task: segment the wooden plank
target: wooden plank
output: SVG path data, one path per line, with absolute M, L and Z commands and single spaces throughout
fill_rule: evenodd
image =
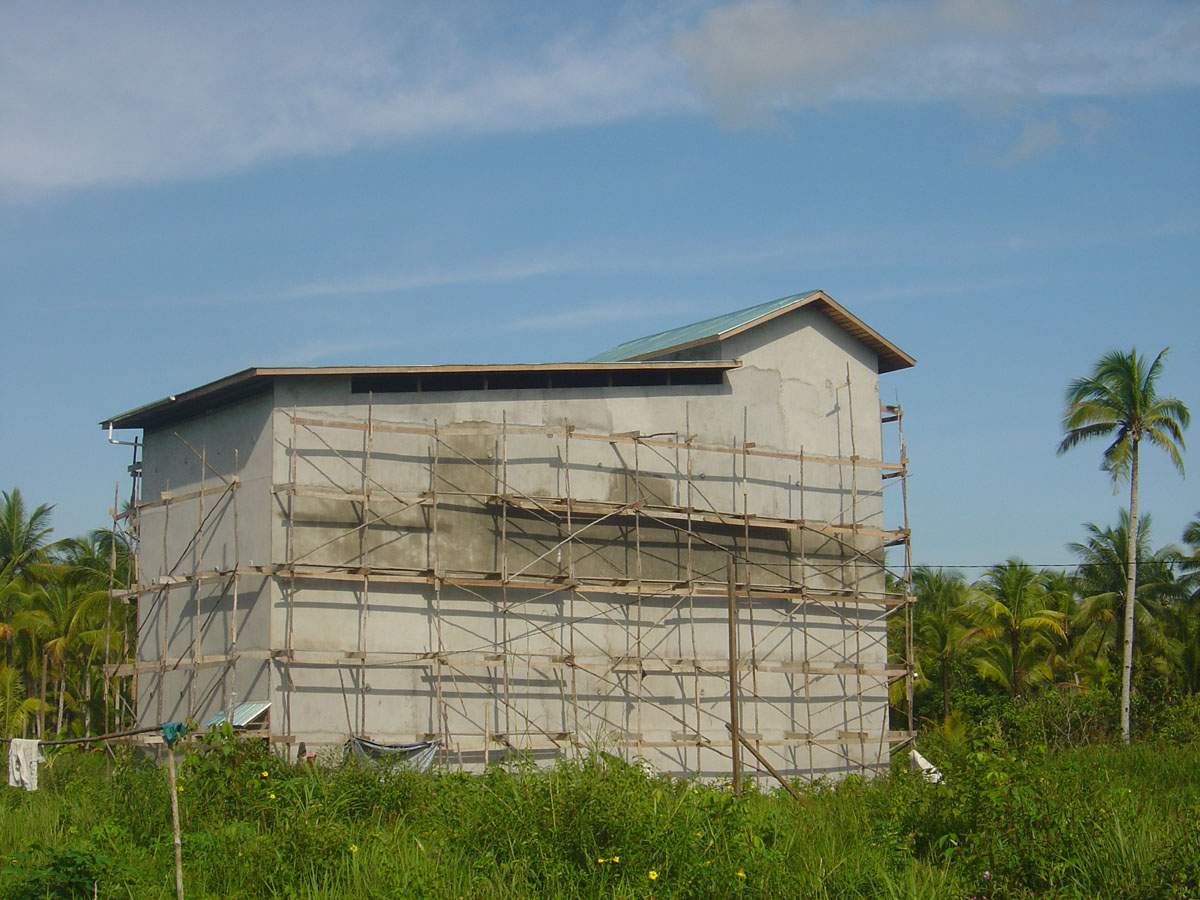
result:
M 221 494 L 231 491 L 238 482 L 237 476 L 232 476 L 229 485 L 221 484 L 180 494 L 169 491 L 161 491 L 159 500 L 139 503 L 136 509 L 139 513 L 146 510 L 165 506 L 170 504 L 199 499 L 203 497 L 215 494 Z
M 898 471 L 904 469 L 904 462 L 893 463 L 876 460 L 855 459 L 754 447 L 746 449 L 722 445 L 643 437 L 639 433 L 611 434 L 583 432 L 572 429 L 572 438 L 609 443 L 636 443 L 657 448 L 740 455 L 744 453 L 757 457 L 842 466 L 857 466 L 885 471 Z M 295 415 L 288 418 L 295 424 L 316 428 L 335 428 L 364 431 L 368 428 L 366 422 L 320 417 Z M 381 422 L 374 422 L 372 430 L 378 432 L 434 436 L 434 429 L 430 427 Z M 508 425 L 509 433 L 543 434 L 549 437 L 563 437 L 567 431 L 565 426 L 520 426 Z M 482 426 L 454 426 L 440 430 L 440 434 L 499 434 L 499 425 L 489 423 Z
M 907 529 L 876 529 L 855 525 L 842 525 L 791 518 L 767 516 L 755 513 L 747 514 L 686 509 L 677 507 L 637 504 L 633 505 L 607 501 L 578 501 L 561 498 L 530 497 L 526 499 L 502 495 L 489 495 L 486 502 L 495 505 L 502 504 L 525 511 L 558 513 L 563 515 L 628 517 L 639 515 L 663 519 L 765 529 L 804 530 L 828 534 L 840 534 L 887 538 L 893 540 L 906 538 L 909 533 Z
M 285 566 L 246 566 L 187 576 L 171 576 L 171 583 L 163 585 L 144 584 L 113 594 L 114 598 L 127 599 L 146 593 L 204 582 L 226 580 L 235 575 L 256 575 L 327 581 L 361 582 L 369 578 L 370 582 L 421 585 L 439 581 L 444 585 L 477 588 L 506 588 L 540 593 L 549 590 L 574 590 L 584 594 L 610 594 L 619 595 L 724 597 L 726 589 L 718 582 L 697 582 L 692 586 L 675 581 L 643 580 L 640 584 L 629 578 L 577 577 L 573 582 L 564 576 L 537 577 L 526 574 L 519 580 L 504 581 L 497 573 L 480 573 L 478 578 L 465 573 L 443 573 L 439 575 L 424 569 L 399 570 L 392 568 L 378 569 L 370 567 L 325 567 L 303 564 L 289 568 Z M 871 605 L 886 608 L 896 608 L 913 603 L 913 597 L 881 592 L 842 593 L 772 585 L 753 584 L 739 587 L 738 596 L 812 603 L 829 606 Z

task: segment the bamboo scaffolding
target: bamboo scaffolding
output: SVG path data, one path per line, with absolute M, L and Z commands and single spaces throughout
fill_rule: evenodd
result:
M 220 667 L 221 706 L 230 719 L 237 704 L 239 658 L 278 672 L 284 715 L 270 730 L 273 741 L 293 742 L 294 673 L 337 669 L 348 734 L 367 734 L 367 697 L 373 672 L 414 671 L 430 692 L 428 723 L 418 739 L 440 738 L 442 765 L 493 752 L 577 752 L 596 736 L 635 755 L 667 750 L 696 771 L 712 771 L 711 754 L 733 756 L 743 743 L 759 765 L 814 777 L 836 760 L 865 772 L 880 768 L 884 747 L 910 740 L 912 683 L 911 554 L 907 502 L 907 459 L 899 407 L 881 407 L 883 422 L 897 422 L 899 463 L 859 458 L 852 385 L 848 368 L 845 393 L 850 456 L 838 457 L 760 447 L 751 438 L 748 408 L 740 437 L 727 446 L 696 441 L 686 408 L 683 434 L 583 433 L 569 422 L 545 426 L 514 425 L 504 412 L 498 425 L 409 425 L 381 420 L 369 392 L 363 421 L 313 416 L 293 407 L 282 419 L 290 426 L 286 482 L 268 485 L 280 502 L 285 541 L 282 563 L 245 564 L 240 550 L 238 496 L 242 483 L 236 451 L 232 473 L 215 472 L 206 450 L 179 438 L 201 461 L 197 489 L 172 494 L 169 484 L 150 502 L 134 502 L 130 520 L 161 510 L 163 570 L 147 584 L 135 552 L 132 580 L 121 590 L 110 584 L 110 600 L 149 601 L 140 627 L 159 619 L 159 658 L 104 663 L 114 678 L 156 676 L 160 721 L 167 671 L 188 671 L 188 709 L 199 712 L 199 672 Z M 340 652 L 296 647 L 297 597 L 313 588 L 336 605 L 338 584 L 357 599 L 357 641 Z M 372 596 L 408 586 L 425 588 L 431 624 L 426 650 L 406 651 L 376 645 Z M 238 632 L 240 580 L 252 575 L 278 584 L 284 600 L 284 641 L 273 649 L 241 649 Z M 596 466 L 582 442 L 609 444 L 619 461 L 624 497 L 580 496 L 575 476 Z M 498 537 L 491 571 L 472 563 L 446 542 L 466 514 L 492 521 Z M 233 592 L 224 652 L 204 652 L 203 586 L 220 580 Z M 427 447 L 428 487 L 388 483 L 375 467 L 377 454 L 389 455 L 387 469 L 411 450 L 380 443 L 382 436 Z M 206 534 L 226 494 L 233 518 L 232 566 L 201 572 Z M 195 605 L 191 647 L 169 658 L 166 634 L 171 593 L 187 588 Z M 807 500 L 826 483 L 812 477 L 813 466 L 841 472 L 843 505 L 832 517 L 811 518 Z M 698 625 L 724 600 L 729 604 L 730 656 L 702 652 Z M 550 495 L 528 482 L 531 440 L 550 440 L 560 470 Z M 357 513 L 348 525 L 311 530 L 298 515 L 298 499 L 336 508 L 345 503 Z M 173 566 L 167 567 L 172 507 L 195 504 L 196 531 Z M 408 567 L 380 554 L 382 529 L 424 542 L 424 560 Z M 902 528 L 884 528 L 874 500 L 864 522 L 861 502 L 900 482 Z M 755 511 L 755 492 L 775 489 L 778 463 L 795 463 L 784 510 Z M 902 733 L 888 730 L 886 689 L 903 681 L 910 727 Z M 302 483 L 299 462 L 319 468 L 321 457 L 346 465 L 358 483 L 324 474 L 325 483 Z M 889 546 L 902 547 L 903 594 L 880 590 Z M 731 461 L 714 479 L 730 502 L 716 504 L 697 461 L 719 453 Z M 885 621 L 898 611 L 905 617 L 904 660 L 890 663 Z M 732 729 L 712 703 L 723 681 L 745 708 Z M 622 651 L 600 652 L 589 623 L 623 629 Z M 491 635 L 472 626 L 471 599 L 492 611 Z M 357 450 L 347 452 L 321 433 L 361 432 Z M 406 510 L 424 516 L 424 530 L 392 524 Z M 357 546 L 346 560 L 327 559 L 345 539 Z M 648 681 L 663 676 L 676 686 L 670 693 Z M 728 566 L 711 571 L 713 554 L 728 556 Z M 599 548 L 624 546 L 623 563 Z M 376 729 L 375 740 L 412 735 Z M 777 563 L 763 548 L 782 542 Z M 868 664 L 864 654 L 881 652 L 884 663 Z M 491 440 L 486 461 L 475 436 Z M 546 719 L 554 691 L 560 712 Z M 451 468 L 477 475 L 463 483 Z M 113 533 L 123 515 L 114 508 Z M 190 554 L 192 572 L 179 570 Z

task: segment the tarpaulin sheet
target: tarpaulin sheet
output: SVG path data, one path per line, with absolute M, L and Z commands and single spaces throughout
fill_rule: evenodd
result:
M 407 744 L 382 744 L 358 737 L 351 737 L 345 744 L 345 755 L 374 764 L 381 764 L 426 773 L 431 767 L 440 741 L 426 741 Z

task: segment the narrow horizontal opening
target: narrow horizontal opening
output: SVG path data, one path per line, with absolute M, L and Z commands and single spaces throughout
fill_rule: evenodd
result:
M 721 368 L 682 368 L 614 369 L 554 369 L 364 374 L 351 376 L 351 393 L 405 393 L 462 391 L 496 391 L 591 389 L 599 388 L 704 385 L 721 385 L 725 374 Z

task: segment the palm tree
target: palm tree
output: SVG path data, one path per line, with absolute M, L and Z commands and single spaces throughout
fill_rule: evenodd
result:
M 960 654 L 962 637 L 964 633 L 963 608 L 969 594 L 969 587 L 961 572 L 919 566 L 912 572 L 913 592 L 917 598 L 914 608 L 914 629 L 918 656 L 924 670 L 932 670 L 934 662 L 940 671 L 943 720 L 949 715 L 949 696 L 952 664 Z
M 1128 537 L 1128 513 L 1121 509 L 1117 526 L 1102 529 L 1090 522 L 1084 525 L 1089 537 L 1083 542 L 1070 542 L 1066 548 L 1079 558 L 1078 580 L 1083 596 L 1075 622 L 1085 630 L 1094 659 L 1112 646 L 1117 636 L 1116 623 L 1123 621 L 1126 606 Z M 1181 596 L 1182 589 L 1172 570 L 1178 556 L 1173 549 L 1152 550 L 1150 544 L 1150 516 L 1142 515 L 1137 530 L 1136 554 L 1139 561 L 1139 575 L 1134 607 L 1135 630 L 1134 655 L 1149 656 L 1163 664 L 1171 655 L 1170 641 L 1163 627 L 1163 616 L 1168 602 Z
M 1065 639 L 1064 614 L 1051 607 L 1056 599 L 1046 592 L 1043 573 L 1016 559 L 1010 559 L 1003 564 L 990 568 L 981 581 L 976 584 L 977 595 L 964 611 L 975 627 L 963 641 L 985 641 L 984 655 L 975 663 L 980 676 L 999 682 L 1015 697 L 1020 695 L 1022 683 L 1052 677 L 1047 657 L 1053 652 L 1052 638 Z
M 1196 517 L 1185 526 L 1182 538 L 1184 543 L 1190 546 L 1190 551 L 1181 561 L 1180 567 L 1185 574 L 1185 583 L 1189 585 L 1193 591 L 1192 596 L 1193 601 L 1200 602 L 1200 512 Z
M 12 738 L 25 736 L 30 722 L 39 709 L 39 702 L 35 699 L 26 697 L 24 678 L 21 672 L 0 663 L 0 737 Z
M 19 489 L 15 488 L 10 492 L 0 492 L 0 571 L 6 581 L 29 573 L 31 567 L 47 562 L 49 549 L 47 541 L 52 531 L 50 520 L 52 506 L 42 504 L 28 514 Z
M 1130 483 L 1126 568 L 1126 597 L 1136 598 L 1139 445 L 1144 440 L 1158 446 L 1166 452 L 1179 471 L 1183 472 L 1183 432 L 1191 418 L 1187 408 L 1179 399 L 1158 397 L 1156 386 L 1168 347 L 1150 363 L 1135 349 L 1129 353 L 1113 350 L 1101 357 L 1090 376 L 1073 380 L 1068 386 L 1062 424 L 1065 434 L 1057 449 L 1060 456 L 1081 442 L 1094 438 L 1114 438 L 1103 454 L 1101 468 L 1111 476 L 1115 485 L 1128 475 Z M 1134 635 L 1134 603 L 1128 603 L 1125 610 L 1122 678 L 1121 725 L 1123 739 L 1127 744 L 1131 739 L 1129 715 Z

